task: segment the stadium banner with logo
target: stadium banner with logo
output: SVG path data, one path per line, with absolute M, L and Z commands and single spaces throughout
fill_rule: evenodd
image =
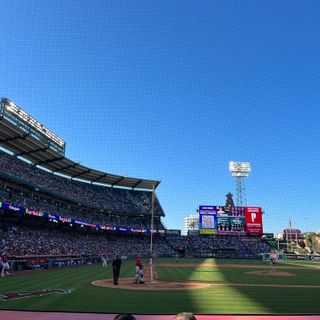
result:
M 21 206 L 16 206 L 10 203 L 4 202 L 0 202 L 0 208 L 3 209 L 11 210 L 12 211 L 25 213 L 26 212 L 26 208 L 25 208 Z
M 42 218 L 47 219 L 52 222 L 59 223 L 59 222 L 66 223 L 70 224 L 70 226 L 75 225 L 80 225 L 80 227 L 87 227 L 104 230 L 120 231 L 127 232 L 132 232 L 149 233 L 152 231 L 149 229 L 139 228 L 135 228 L 108 226 L 104 226 L 99 224 L 95 224 L 84 221 L 80 221 L 73 218 L 65 217 L 61 216 L 57 214 L 52 214 L 47 212 L 39 211 L 33 209 L 20 206 L 13 205 L 12 203 L 4 202 L 0 201 L 0 209 L 8 210 L 19 213 Z M 154 229 L 152 233 L 165 233 L 165 230 L 158 230 Z
M 245 209 L 246 231 L 247 235 L 262 235 L 263 231 L 262 220 L 262 208 L 258 207 L 245 207 Z
M 44 216 L 44 212 L 31 209 L 26 209 L 26 214 L 39 217 L 43 217 Z
M 244 207 L 227 207 L 219 206 L 217 210 L 217 223 L 218 235 L 235 235 L 237 236 L 246 234 L 245 229 L 245 216 Z
M 217 234 L 217 222 L 216 207 L 214 206 L 199 206 L 199 231 L 200 235 L 205 234 Z

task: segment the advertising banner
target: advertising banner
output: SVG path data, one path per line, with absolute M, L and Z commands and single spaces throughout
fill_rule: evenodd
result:
M 214 206 L 199 206 L 199 230 L 200 234 L 217 234 L 217 222 L 216 207 Z
M 217 206 L 208 206 L 200 205 L 199 208 L 199 212 L 200 214 L 207 213 L 212 214 L 216 213 L 217 208 L 215 207 Z
M 33 216 L 43 217 L 44 216 L 44 212 L 35 210 L 29 209 L 26 213 Z
M 16 206 L 10 203 L 4 202 L 0 202 L 0 208 L 9 210 L 17 212 L 21 212 L 25 213 L 26 212 L 26 208 L 20 206 Z
M 247 235 L 262 235 L 263 231 L 262 220 L 262 209 L 258 207 L 245 207 L 245 209 L 246 231 Z
M 199 228 L 200 234 L 217 234 L 217 218 L 216 214 L 200 214 L 200 223 Z

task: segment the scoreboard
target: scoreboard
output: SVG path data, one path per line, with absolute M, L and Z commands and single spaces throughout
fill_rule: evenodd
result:
M 262 235 L 263 231 L 262 222 L 262 208 L 258 207 L 243 207 L 207 206 L 201 205 L 199 208 L 199 230 L 200 234 L 232 235 L 238 236 L 243 235 Z

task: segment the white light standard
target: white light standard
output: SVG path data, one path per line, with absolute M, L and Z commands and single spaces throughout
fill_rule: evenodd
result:
M 237 206 L 242 206 L 246 205 L 246 198 L 245 191 L 244 178 L 249 176 L 249 174 L 251 170 L 250 163 L 248 162 L 231 162 L 233 161 L 229 162 L 229 172 L 230 170 L 232 176 L 236 178 L 237 201 Z

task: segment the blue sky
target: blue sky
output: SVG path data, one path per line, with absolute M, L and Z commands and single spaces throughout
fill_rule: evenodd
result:
M 264 207 L 264 228 L 266 232 L 276 232 L 286 228 L 290 217 L 293 226 L 305 230 L 320 230 L 319 198 L 320 174 L 318 167 L 320 156 L 319 140 L 320 62 L 319 1 L 73 1 L 4 1 L 0 4 L 3 19 L 0 29 L 2 44 L 0 59 L 0 95 L 10 99 L 48 127 L 67 142 L 67 156 L 90 167 L 116 174 L 162 180 L 157 193 L 166 214 L 165 225 L 170 228 L 182 228 L 183 217 L 194 213 L 199 204 L 224 204 L 226 192 L 235 193 L 235 182 L 228 171 L 228 161 L 251 161 L 252 173 L 246 181 L 248 205 Z

